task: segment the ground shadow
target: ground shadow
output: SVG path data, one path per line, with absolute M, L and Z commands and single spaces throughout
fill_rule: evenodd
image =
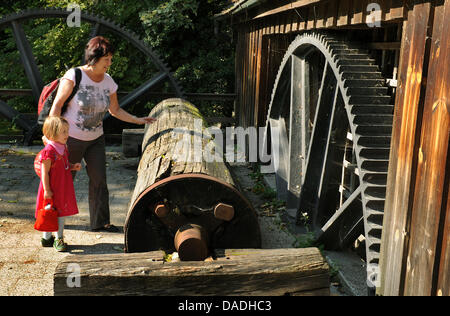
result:
M 81 255 L 104 254 L 117 254 L 124 253 L 124 244 L 120 243 L 99 243 L 92 245 L 73 245 L 75 244 L 68 245 L 68 249 L 67 252 L 74 255 Z
M 63 229 L 67 229 L 71 230 L 89 232 L 96 233 L 90 229 L 90 226 L 86 225 L 67 224 L 65 224 Z M 124 230 L 124 227 L 122 226 L 113 225 L 116 226 L 119 230 L 120 231 L 114 234 L 118 234 L 117 233 L 123 234 Z M 102 231 L 100 231 L 97 233 L 103 234 L 103 233 L 107 234 L 111 234 L 110 233 Z

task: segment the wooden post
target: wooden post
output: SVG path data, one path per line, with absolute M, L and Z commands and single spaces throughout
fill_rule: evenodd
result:
M 67 257 L 58 265 L 54 274 L 54 294 L 58 296 L 77 295 L 138 295 L 161 296 L 218 296 L 237 295 L 241 296 L 320 295 L 329 295 L 329 267 L 317 248 L 309 248 L 299 249 L 291 248 L 289 249 L 251 249 L 215 250 L 216 260 L 210 258 L 202 262 L 165 262 L 163 251 L 133 254 L 71 255 Z
M 448 152 L 449 148 L 450 114 L 450 1 L 445 1 L 446 5 L 437 6 L 434 10 L 434 18 L 429 65 L 429 69 L 427 77 L 422 129 L 419 147 L 415 189 L 412 210 L 409 248 L 406 261 L 405 284 L 404 295 L 436 295 L 438 291 L 449 294 L 449 287 L 436 289 L 437 275 L 443 276 L 450 274 L 450 269 L 439 271 L 439 258 L 446 255 L 442 251 L 442 238 L 448 241 L 448 236 L 442 234 L 445 217 L 448 188 L 448 178 L 450 173 Z

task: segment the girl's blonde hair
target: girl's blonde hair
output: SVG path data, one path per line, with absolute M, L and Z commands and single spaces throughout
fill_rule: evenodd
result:
M 43 127 L 43 133 L 48 139 L 52 140 L 56 139 L 58 134 L 62 132 L 63 128 L 67 126 L 68 128 L 69 124 L 68 122 L 65 118 L 61 117 L 53 116 L 48 116 L 44 122 Z

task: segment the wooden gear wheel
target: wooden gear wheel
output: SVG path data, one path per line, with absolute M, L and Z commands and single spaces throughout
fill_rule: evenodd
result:
M 281 64 L 274 86 L 266 124 L 265 141 L 279 167 L 275 170 L 278 195 L 287 200 L 287 208 L 297 210 L 297 221 L 307 218 L 315 233 L 317 242 L 324 244 L 327 249 L 341 249 L 347 247 L 362 234 L 365 238 L 367 264 L 378 264 L 379 259 L 393 114 L 392 100 L 375 60 L 370 57 L 367 51 L 332 34 L 315 32 L 300 35 L 291 43 Z

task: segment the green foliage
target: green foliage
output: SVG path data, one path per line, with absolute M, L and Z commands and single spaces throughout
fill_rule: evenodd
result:
M 277 194 L 275 190 L 265 184 L 264 177 L 260 171 L 260 167 L 258 165 L 253 172 L 248 175 L 253 179 L 254 183 L 255 182 L 253 187 L 252 192 L 262 196 L 266 200 L 272 200 L 267 204 L 272 208 L 279 210 L 285 206 L 285 202 L 281 201 L 276 198 Z
M 167 63 L 186 92 L 230 93 L 234 92 L 234 55 L 231 40 L 231 30 L 228 26 L 220 28 L 220 32 L 215 32 L 213 15 L 221 10 L 228 1 L 196 0 L 155 0 L 137 1 L 125 0 L 121 1 L 105 0 L 35 0 L 17 1 L 5 0 L 0 3 L 0 16 L 30 8 L 56 7 L 67 8 L 68 4 L 75 2 L 80 5 L 81 9 L 109 19 L 135 33 L 157 52 L 163 61 Z M 80 28 L 69 28 L 63 18 L 31 19 L 22 25 L 30 43 L 44 82 L 49 82 L 60 76 L 68 69 L 81 64 L 84 47 L 89 38 L 92 25 L 84 22 Z M 112 41 L 116 48 L 112 66 L 109 72 L 119 85 L 119 91 L 131 91 L 150 78 L 155 69 L 151 62 L 139 51 L 113 33 L 103 34 Z M 10 28 L 2 28 L 0 32 L 0 88 L 11 88 L 28 89 L 29 85 Z M 203 102 L 196 104 L 204 115 L 231 116 L 233 102 L 226 103 Z M 29 96 L 8 100 L 8 104 L 13 105 L 19 112 L 36 112 L 36 106 Z M 131 109 L 130 112 L 136 113 L 138 109 Z M 147 112 L 152 103 L 147 103 Z M 157 87 L 163 91 L 165 87 Z
M 234 50 L 231 44 L 231 29 L 224 28 L 220 34 L 216 34 L 213 16 L 228 1 L 184 0 L 171 0 L 163 2 L 155 1 L 160 4 L 153 9 L 141 13 L 140 17 L 145 28 L 145 41 L 150 45 L 155 48 L 174 70 L 175 76 L 182 84 L 186 91 L 201 93 L 209 92 L 222 93 L 232 93 L 234 89 Z M 196 104 L 205 116 L 231 116 L 232 108 L 232 103 L 226 104 L 219 104 L 202 103 Z
M 194 23 L 193 19 L 196 15 L 199 5 L 198 0 L 170 0 L 160 3 L 155 9 L 141 13 L 140 17 L 146 27 L 146 31 L 150 44 L 155 47 L 161 46 L 174 37 L 179 39 L 179 31 L 186 30 L 194 30 Z
M 315 237 L 313 232 L 308 232 L 306 233 L 295 237 L 295 240 L 293 246 L 296 248 L 307 248 L 311 247 L 316 246 L 316 242 Z

